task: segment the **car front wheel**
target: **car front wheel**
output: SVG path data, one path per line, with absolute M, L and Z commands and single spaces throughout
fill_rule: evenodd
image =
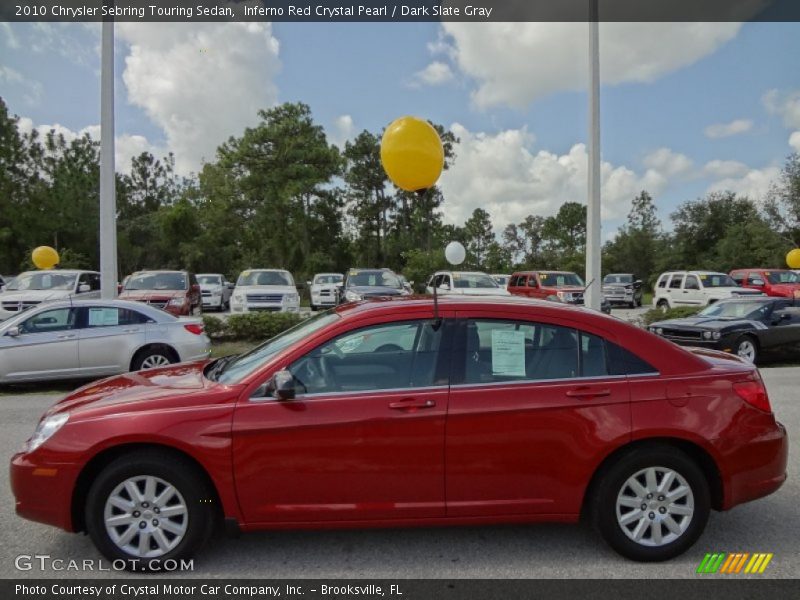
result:
M 193 465 L 184 459 L 155 452 L 145 452 L 122 456 L 107 466 L 98 476 L 91 487 L 85 509 L 85 520 L 89 535 L 101 553 L 112 561 L 123 560 L 128 570 L 152 570 L 168 560 L 188 559 L 203 545 L 212 531 L 215 520 L 213 496 Z
M 608 544 L 621 555 L 636 561 L 661 561 L 670 559 L 681 554 L 694 544 L 704 530 L 710 511 L 710 497 L 708 484 L 703 473 L 691 458 L 673 447 L 640 447 L 625 454 L 603 474 L 593 500 L 593 521 Z
M 748 335 L 744 335 L 737 340 L 735 346 L 735 353 L 741 358 L 752 364 L 754 364 L 758 356 L 758 348 L 757 343 L 753 337 Z

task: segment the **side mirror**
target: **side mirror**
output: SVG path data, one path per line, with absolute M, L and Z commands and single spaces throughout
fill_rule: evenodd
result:
M 286 368 L 277 372 L 273 375 L 266 390 L 279 400 L 290 400 L 295 398 L 295 392 L 294 377 Z
M 11 327 L 6 333 L 5 335 L 11 337 L 17 337 L 21 334 L 19 327 Z
M 448 283 L 442 283 L 439 287 L 439 289 L 447 291 L 450 290 L 450 287 Z
M 310 281 L 306 281 L 306 285 L 310 287 L 312 284 L 312 282 Z
M 91 288 L 89 284 L 80 284 L 78 288 L 78 293 L 85 293 L 91 291 Z

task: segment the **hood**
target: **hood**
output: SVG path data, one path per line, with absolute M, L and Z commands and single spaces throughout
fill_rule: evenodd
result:
M 542 288 L 551 289 L 556 290 L 561 292 L 578 293 L 584 293 L 585 289 L 584 287 L 574 286 L 565 286 L 547 285 L 543 285 Z
M 119 295 L 119 299 L 137 301 L 162 300 L 180 297 L 185 297 L 187 294 L 187 290 L 123 290 Z
M 733 286 L 730 287 L 722 287 L 706 288 L 707 292 L 713 296 L 723 296 L 725 297 L 737 295 L 763 295 L 761 291 L 757 290 Z
M 403 294 L 404 290 L 397 288 L 382 286 L 350 286 L 352 287 L 347 287 L 345 291 L 350 291 L 358 294 L 362 296 L 398 296 Z
M 731 319 L 722 319 L 715 317 L 702 317 L 696 316 L 674 319 L 652 323 L 649 327 L 700 329 L 720 330 L 730 326 L 735 323 L 749 322 L 748 320 L 739 318 Z
M 771 292 L 776 292 L 788 297 L 793 297 L 794 293 L 800 289 L 800 284 L 774 284 L 770 286 Z
M 261 285 L 255 286 L 235 286 L 235 292 L 242 293 L 282 294 L 296 294 L 297 291 L 296 287 L 287 285 L 275 285 L 271 286 Z
M 203 291 L 208 291 L 216 289 L 220 289 L 226 287 L 222 284 L 201 283 L 199 288 Z
M 51 408 L 48 414 L 67 412 L 78 417 L 99 416 L 144 410 L 185 408 L 196 404 L 196 393 L 215 387 L 228 391 L 230 388 L 205 379 L 202 372 L 209 361 L 205 360 L 144 371 L 130 373 L 93 382 L 76 390 Z M 204 395 L 203 404 L 208 403 Z
M 510 296 L 511 294 L 507 290 L 500 288 L 457 288 L 447 293 L 474 296 Z
M 40 301 L 63 299 L 67 298 L 73 294 L 73 290 L 26 290 L 16 291 L 12 290 L 3 292 L 0 296 L 0 301 Z

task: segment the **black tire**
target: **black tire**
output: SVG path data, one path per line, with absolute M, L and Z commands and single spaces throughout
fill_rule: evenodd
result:
M 313 312 L 317 311 L 318 309 L 319 308 L 312 304 L 310 304 L 310 310 Z
M 752 364 L 756 363 L 759 357 L 759 347 L 758 340 L 752 335 L 745 334 L 739 337 L 734 344 L 733 353 L 747 360 Z M 744 356 L 742 352 L 747 348 L 747 343 L 752 350 L 751 358 Z
M 663 312 L 661 313 L 665 313 L 670 309 L 669 304 L 667 300 L 666 300 L 661 299 L 657 304 L 657 308 L 661 310 Z
M 152 346 L 137 353 L 132 361 L 131 367 L 131 371 L 138 371 L 144 368 L 157 368 L 178 362 L 178 358 L 175 354 L 173 350 L 165 346 Z M 159 362 L 159 357 L 167 362 L 162 365 L 149 365 L 145 366 L 145 362 L 149 359 L 157 359 L 153 362 Z
M 123 560 L 128 571 L 146 571 L 160 568 L 166 560 L 178 560 L 191 558 L 206 542 L 213 531 L 217 520 L 217 512 L 215 506 L 215 494 L 194 464 L 182 457 L 152 449 L 125 455 L 115 460 L 102 470 L 90 487 L 84 509 L 86 526 L 93 543 L 104 556 L 113 561 Z M 111 538 L 106 528 L 104 514 L 108 498 L 117 487 L 131 477 L 152 476 L 162 480 L 175 488 L 184 499 L 188 519 L 185 532 L 176 546 L 169 551 L 155 557 L 160 563 L 150 564 L 151 559 L 134 556 L 118 546 Z M 133 539 L 137 540 L 138 532 Z
M 710 511 L 710 497 L 709 486 L 704 474 L 697 464 L 686 454 L 674 447 L 661 445 L 637 447 L 619 457 L 610 467 L 600 474 L 592 495 L 589 499 L 592 521 L 607 543 L 622 556 L 636 561 L 651 562 L 668 560 L 685 552 L 698 540 L 706 525 Z M 685 528 L 676 539 L 662 545 L 647 545 L 648 539 L 644 537 L 644 544 L 635 541 L 625 533 L 623 526 L 618 522 L 617 499 L 627 481 L 641 471 L 651 467 L 670 469 L 682 477 L 690 489 L 693 497 L 694 511 Z M 665 525 L 659 524 L 657 510 L 650 506 L 646 515 L 650 523 L 654 523 L 653 514 L 661 532 L 669 532 Z M 644 529 L 652 543 L 654 526 L 646 521 Z

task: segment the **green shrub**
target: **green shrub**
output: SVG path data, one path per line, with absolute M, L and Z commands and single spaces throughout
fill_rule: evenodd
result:
M 249 340 L 262 341 L 271 338 L 302 321 L 303 317 L 294 313 L 262 312 L 254 312 L 237 315 L 231 315 L 224 319 L 212 316 L 204 316 L 204 320 L 207 334 L 213 338 L 231 341 L 236 340 Z
M 703 307 L 676 307 L 663 312 L 659 309 L 655 308 L 648 311 L 641 317 L 641 319 L 645 327 L 655 322 L 692 316 L 698 313 Z

